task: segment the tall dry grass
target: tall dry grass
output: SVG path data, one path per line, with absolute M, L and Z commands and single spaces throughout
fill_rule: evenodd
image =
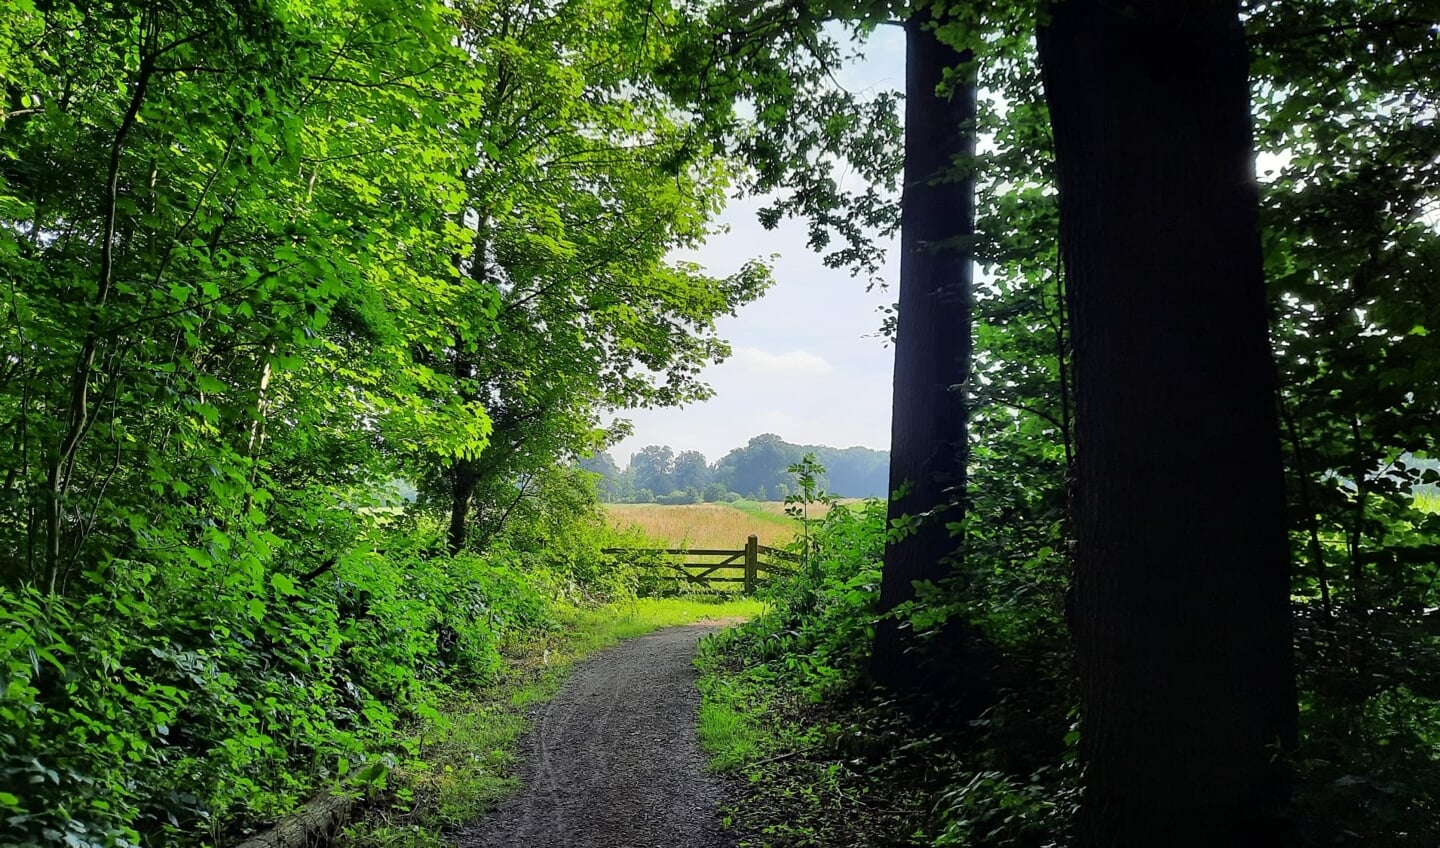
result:
M 728 505 L 745 512 L 784 517 L 788 515 L 787 510 L 790 506 L 782 501 L 771 501 L 761 502 L 746 500 L 740 500 Z M 814 519 L 823 518 L 832 508 L 826 503 L 813 503 L 809 509 L 809 518 Z M 861 498 L 838 498 L 835 502 L 839 504 L 848 505 L 863 503 L 866 499 Z
M 738 549 L 744 546 L 749 535 L 757 534 L 760 544 L 777 547 L 792 541 L 799 530 L 799 522 L 784 515 L 784 503 L 758 504 L 743 501 L 741 506 L 722 503 L 709 503 L 673 506 L 650 504 L 607 504 L 606 508 L 611 524 L 618 527 L 635 526 L 650 536 L 673 547 L 724 549 Z

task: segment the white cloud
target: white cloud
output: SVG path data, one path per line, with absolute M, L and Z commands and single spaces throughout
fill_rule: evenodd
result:
M 729 363 L 742 372 L 772 376 L 799 377 L 814 377 L 830 375 L 835 369 L 823 356 L 803 350 L 775 353 L 752 347 L 739 347 L 735 349 Z

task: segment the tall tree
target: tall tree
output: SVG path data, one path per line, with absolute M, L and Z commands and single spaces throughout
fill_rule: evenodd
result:
M 1081 686 L 1086 787 L 1078 826 L 1081 846 L 1274 846 L 1287 844 L 1285 756 L 1295 743 L 1296 721 L 1289 610 L 1289 580 L 1274 374 L 1267 335 L 1244 41 L 1236 3 L 1194 0 L 1116 5 L 1100 0 L 1067 0 L 1057 5 L 1038 39 L 1058 163 L 1063 257 L 1068 276 L 1074 352 L 1077 441 L 1075 630 Z
M 631 456 L 629 467 L 636 489 L 647 489 L 656 494 L 665 494 L 673 489 L 674 455 L 673 450 L 668 446 L 649 445 Z
M 708 462 L 703 454 L 694 450 L 685 450 L 676 455 L 673 465 L 672 476 L 673 488 L 685 490 L 692 489 L 701 490 L 710 482 L 711 474 Z
M 759 295 L 769 280 L 765 266 L 752 262 L 723 280 L 709 277 L 693 264 L 666 261 L 672 248 L 698 244 L 729 179 L 711 147 L 695 142 L 692 118 L 676 110 L 652 80 L 654 66 L 669 50 L 663 37 L 646 23 L 659 7 L 598 0 L 561 4 L 467 0 L 462 18 L 476 65 L 486 70 L 479 97 L 481 118 L 466 177 L 467 207 L 455 217 L 473 234 L 474 250 L 464 266 L 479 290 L 473 302 L 492 306 L 497 331 L 478 335 L 457 328 L 443 370 L 454 374 L 461 398 L 486 408 L 495 424 L 485 456 L 432 456 L 421 470 L 429 493 L 447 503 L 450 549 L 485 540 L 515 497 L 515 479 L 603 446 L 599 409 L 673 404 L 709 397 L 709 388 L 698 379 L 700 368 L 729 354 L 715 332 L 714 319 Z
M 970 52 L 960 52 L 940 39 L 931 12 L 915 12 L 905 24 L 907 39 L 904 183 L 901 219 L 901 258 L 892 427 L 889 520 L 897 535 L 887 544 L 879 607 L 882 614 L 915 597 L 915 583 L 940 580 L 949 574 L 956 544 L 947 526 L 961 519 L 966 459 L 966 382 L 970 367 L 970 293 L 974 226 L 973 131 L 977 93 L 967 70 L 957 84 L 955 72 L 972 62 Z M 908 631 L 895 618 L 884 618 L 877 629 L 872 664 L 874 679 L 887 686 L 904 687 L 917 683 L 921 673 Z

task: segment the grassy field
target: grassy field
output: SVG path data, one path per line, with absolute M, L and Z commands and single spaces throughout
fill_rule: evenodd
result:
M 619 527 L 636 526 L 649 536 L 675 547 L 738 549 L 743 547 L 749 534 L 757 535 L 761 545 L 778 546 L 791 542 L 799 530 L 799 522 L 784 514 L 784 504 L 780 502 L 737 501 L 733 503 L 708 503 L 673 506 L 650 504 L 608 504 L 607 509 L 611 523 Z
M 786 504 L 779 501 L 764 502 L 740 500 L 729 503 L 707 503 L 671 506 L 652 504 L 607 504 L 606 508 L 611 524 L 618 527 L 637 527 L 648 535 L 676 547 L 739 549 L 751 533 L 758 536 L 760 544 L 777 547 L 792 541 L 799 532 L 801 523 L 785 514 Z M 823 517 L 829 510 L 828 505 L 816 504 L 810 508 L 811 519 Z M 859 503 L 863 498 L 840 499 L 841 504 Z

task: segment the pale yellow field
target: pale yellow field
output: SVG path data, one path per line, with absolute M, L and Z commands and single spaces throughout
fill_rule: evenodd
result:
M 742 502 L 742 506 L 720 503 L 708 503 L 673 506 L 650 504 L 607 504 L 606 509 L 612 524 L 619 527 L 636 526 L 650 536 L 676 547 L 731 549 L 742 548 L 750 534 L 758 535 L 760 544 L 776 547 L 790 542 L 799 530 L 799 522 L 784 515 L 784 504 L 779 502 L 767 503 Z

